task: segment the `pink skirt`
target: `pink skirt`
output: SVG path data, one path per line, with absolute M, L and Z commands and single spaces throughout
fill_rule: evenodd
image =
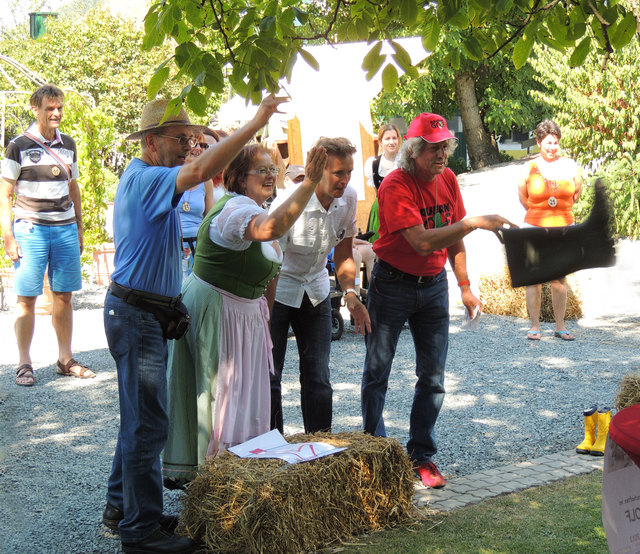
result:
M 214 422 L 206 457 L 219 455 L 227 448 L 269 431 L 270 425 L 270 375 L 273 371 L 272 345 L 269 327 L 269 316 L 267 302 L 265 296 L 252 300 L 239 297 L 207 284 L 222 297 L 219 332 L 218 355 L 218 368 Z

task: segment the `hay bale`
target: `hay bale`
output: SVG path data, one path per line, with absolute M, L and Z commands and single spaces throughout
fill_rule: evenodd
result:
M 640 403 L 640 373 L 629 373 L 624 376 L 620 382 L 619 385 L 615 403 L 617 411 L 619 411 L 630 406 Z
M 287 438 L 288 442 L 322 441 L 337 446 L 348 446 L 346 451 L 309 462 L 290 465 L 280 460 L 242 459 L 230 453 L 207 462 L 196 479 L 189 485 L 181 518 L 182 530 L 195 540 L 216 551 L 252 553 L 292 553 L 311 551 L 355 535 L 393 525 L 409 523 L 416 518 L 412 504 L 415 479 L 410 460 L 401 445 L 395 440 L 358 433 L 318 433 L 313 435 L 295 435 Z
M 509 269 L 505 266 L 501 271 L 488 275 L 482 275 L 479 280 L 479 287 L 480 297 L 483 304 L 482 311 L 487 314 L 512 316 L 529 319 L 526 303 L 526 287 L 511 288 Z M 579 294 L 579 288 L 574 274 L 567 276 L 568 292 L 565 320 L 576 320 L 582 317 L 582 304 Z M 551 296 L 551 288 L 549 283 L 544 283 L 542 287 L 541 308 L 540 320 L 544 322 L 554 322 L 553 310 Z

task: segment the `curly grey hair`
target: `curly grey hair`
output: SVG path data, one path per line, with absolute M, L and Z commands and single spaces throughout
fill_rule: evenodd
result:
M 419 137 L 413 137 L 405 140 L 402 144 L 398 153 L 397 162 L 397 167 L 411 175 L 415 175 L 415 158 L 419 157 L 423 152 L 427 145 L 432 144 Z M 446 154 L 447 158 L 451 156 L 457 147 L 457 141 L 454 139 L 448 139 L 448 146 Z

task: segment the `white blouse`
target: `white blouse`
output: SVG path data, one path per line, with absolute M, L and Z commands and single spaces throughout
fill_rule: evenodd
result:
M 249 197 L 232 193 L 228 193 L 233 197 L 225 205 L 219 214 L 211 220 L 209 231 L 209 238 L 216 244 L 224 248 L 236 251 L 246 250 L 255 241 L 247 240 L 243 237 L 247 226 L 254 217 L 267 212 Z M 279 263 L 283 261 L 283 254 L 276 240 L 267 242 L 261 242 L 262 253 L 267 260 Z

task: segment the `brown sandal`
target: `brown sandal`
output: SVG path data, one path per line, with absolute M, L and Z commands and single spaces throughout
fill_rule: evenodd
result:
M 35 382 L 32 365 L 28 364 L 23 364 L 17 368 L 16 375 L 16 384 L 22 386 L 34 386 Z
M 67 363 L 63 365 L 58 359 L 57 364 L 57 374 L 65 376 L 70 376 L 79 378 L 83 379 L 95 377 L 95 373 L 90 370 L 87 366 L 84 366 L 78 362 L 72 357 Z M 72 372 L 72 368 L 80 368 L 73 371 Z

